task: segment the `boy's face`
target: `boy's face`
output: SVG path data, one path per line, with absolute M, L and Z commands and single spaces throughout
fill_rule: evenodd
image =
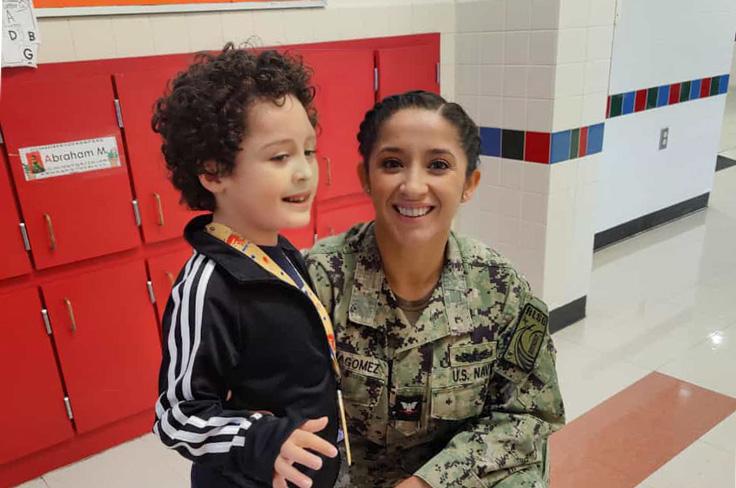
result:
M 237 154 L 234 169 L 230 175 L 213 178 L 202 175 L 200 179 L 205 187 L 215 195 L 217 208 L 214 213 L 214 221 L 222 222 L 257 244 L 275 245 L 279 229 L 300 227 L 309 224 L 311 206 L 316 192 L 318 177 L 318 169 L 316 157 L 316 134 L 302 105 L 293 95 L 287 95 L 280 106 L 270 100 L 255 101 L 247 110 L 246 132 L 241 143 L 241 151 Z

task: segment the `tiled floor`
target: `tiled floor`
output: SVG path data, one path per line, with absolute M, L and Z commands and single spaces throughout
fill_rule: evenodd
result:
M 573 466 L 602 467 L 612 474 L 591 484 L 553 483 L 555 488 L 600 487 L 643 488 L 734 488 L 736 469 L 736 406 L 730 407 L 736 397 L 736 167 L 717 172 L 709 209 L 596 252 L 587 318 L 554 335 L 558 351 L 558 369 L 571 427 L 560 432 L 559 452 L 551 455 L 563 464 L 555 467 L 552 474 L 572 471 Z M 188 463 L 159 446 L 152 436 L 143 437 L 47 475 L 21 486 L 32 488 L 153 487 L 187 487 Z M 619 455 L 631 445 L 643 450 L 638 457 Z M 616 435 L 604 435 L 612 422 L 617 423 Z M 673 394 L 682 402 L 682 411 L 673 407 Z M 700 413 L 697 421 L 687 422 L 694 410 Z M 651 421 L 653 411 L 662 411 L 661 419 Z M 590 449 L 581 448 L 581 442 L 589 442 Z

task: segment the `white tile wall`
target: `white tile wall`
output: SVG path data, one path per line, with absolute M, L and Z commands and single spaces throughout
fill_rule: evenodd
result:
M 154 52 L 153 33 L 149 17 L 145 16 L 120 16 L 112 19 L 113 33 L 116 44 L 116 52 L 118 56 L 140 56 L 149 55 Z M 129 32 L 135 32 L 139 35 L 132 36 Z
M 499 96 L 503 94 L 504 90 L 504 76 L 505 68 L 501 65 L 486 65 L 480 67 L 480 92 L 482 95 L 493 96 Z
M 493 32 L 489 33 L 483 33 L 477 35 L 479 54 L 480 52 L 480 64 L 496 64 L 500 65 L 504 64 L 505 54 L 505 45 L 506 37 L 504 33 L 498 32 Z
M 531 33 L 530 40 L 530 63 L 536 65 L 553 65 L 557 63 L 558 30 L 552 31 L 535 31 Z
M 115 57 L 116 53 L 116 43 L 115 38 L 112 34 L 113 32 L 112 17 L 83 17 L 69 19 L 69 25 L 72 35 L 72 39 L 73 51 L 77 60 L 103 59 Z M 44 34 L 42 29 L 41 34 L 43 40 Z M 43 50 L 43 43 L 39 48 Z
M 530 99 L 527 100 L 527 130 L 537 132 L 552 132 L 553 128 L 554 110 L 555 101 L 548 99 Z
M 502 127 L 506 129 L 525 130 L 527 125 L 527 107 L 528 101 L 524 98 L 515 98 L 505 97 L 503 101 L 503 122 Z
M 557 30 L 559 23 L 559 0 L 532 0 L 531 7 L 531 28 L 535 30 L 539 29 L 544 30 L 552 29 Z
M 530 57 L 530 31 L 516 31 L 512 32 L 506 33 L 505 38 L 505 64 L 514 65 L 525 65 L 529 63 Z
M 591 6 L 590 0 L 560 0 L 559 25 L 561 29 L 580 27 L 586 27 L 588 24 Z
M 527 93 L 527 80 L 529 67 L 525 66 L 513 66 L 507 65 L 504 70 L 504 83 L 503 92 L 505 97 L 526 97 Z
M 190 37 L 190 48 L 195 51 L 220 48 L 225 44 L 223 33 L 221 16 L 218 11 L 213 13 L 205 13 L 191 14 L 186 17 L 188 27 L 187 31 Z
M 585 67 L 585 63 L 572 63 L 568 64 L 558 64 L 556 67 L 555 92 L 555 97 L 565 97 L 581 95 L 584 93 Z
M 479 113 L 476 123 L 483 127 L 501 127 L 503 124 L 503 99 L 498 96 L 480 96 L 478 104 Z
M 531 10 L 532 4 L 531 0 L 513 0 L 507 1 L 506 8 L 506 30 L 510 31 L 519 30 L 527 30 L 531 28 Z
M 529 97 L 538 98 L 545 98 L 550 99 L 555 97 L 555 76 L 556 70 L 554 66 L 529 66 L 528 71 L 527 92 Z
M 469 64 L 474 65 L 479 64 L 481 47 L 480 40 L 480 34 L 474 33 L 458 33 L 455 38 L 456 52 L 455 60 L 458 65 Z M 501 47 L 501 61 L 502 59 L 503 51 Z
M 68 19 L 64 18 L 53 18 L 49 19 L 39 19 L 40 32 L 43 37 L 42 42 L 42 47 L 38 50 L 39 63 L 43 63 L 52 62 L 61 59 L 65 59 L 72 61 L 77 59 L 73 47 L 72 31 Z
M 558 43 L 557 62 L 562 64 L 569 63 L 578 63 L 586 60 L 587 30 L 584 28 L 569 28 L 567 29 L 561 29 L 558 34 Z
M 253 13 L 248 11 L 235 11 L 221 16 L 223 36 L 226 42 L 231 41 L 237 45 L 246 42 L 250 39 L 254 32 L 253 23 Z
M 481 92 L 480 88 L 481 80 L 480 76 L 481 72 L 480 67 L 476 65 L 459 65 L 456 69 L 456 90 L 458 95 L 479 95 Z

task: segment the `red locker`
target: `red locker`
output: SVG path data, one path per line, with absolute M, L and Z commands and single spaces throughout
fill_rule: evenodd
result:
M 29 234 L 35 267 L 39 269 L 132 248 L 141 243 L 135 219 L 123 145 L 116 118 L 112 85 L 107 75 L 88 78 L 29 83 L 5 83 L 2 101 L 2 124 L 12 174 Z
M 187 260 L 192 256 L 193 252 L 192 248 L 186 248 L 179 251 L 159 256 L 153 257 L 148 259 L 149 274 L 152 284 L 155 296 L 157 309 L 160 318 L 162 318 L 170 293 L 172 284 L 173 284 Z
M 156 242 L 180 236 L 186 223 L 196 214 L 179 202 L 181 196 L 168 179 L 167 171 L 161 150 L 161 137 L 151 129 L 151 118 L 156 100 L 163 95 L 168 82 L 184 65 L 168 65 L 156 71 L 122 73 L 114 75 L 115 83 L 120 102 L 124 126 L 123 130 L 127 147 L 135 193 L 140 209 L 143 234 L 145 242 Z
M 309 225 L 301 228 L 293 229 L 283 229 L 280 233 L 285 237 L 298 249 L 306 249 L 311 247 L 314 243 L 314 236 L 315 232 L 313 222 L 314 224 L 314 215 Z
M 2 258 L 0 262 L 0 280 L 6 278 L 29 273 L 31 268 L 27 253 L 25 250 L 20 227 L 21 219 L 18 214 L 8 175 L 4 151 L 0 147 L 0 208 L 4 209 L 0 213 L 0 248 L 0 254 Z
M 408 47 L 380 49 L 376 51 L 376 59 L 379 72 L 378 95 L 378 100 L 381 100 L 387 96 L 411 90 L 426 90 L 439 94 L 439 75 L 438 71 L 439 53 L 437 49 L 430 45 L 418 45 Z
M 352 226 L 358 223 L 371 221 L 375 218 L 375 214 L 371 200 L 364 195 L 360 194 L 329 202 L 319 202 L 316 213 L 317 235 L 318 239 L 342 233 Z
M 318 200 L 325 200 L 336 197 L 361 192 L 361 187 L 355 170 L 361 159 L 358 152 L 357 132 L 365 114 L 374 104 L 374 62 L 372 50 L 332 50 L 304 50 L 299 52 L 304 57 L 304 62 L 314 70 L 313 81 L 316 88 L 315 105 L 318 111 L 319 121 L 318 151 L 320 163 L 320 178 Z
M 22 289 L 0 296 L 0 337 L 0 380 L 5 387 L 0 418 L 0 430 L 4 439 L 0 444 L 0 465 L 68 439 L 74 435 L 72 425 L 67 416 L 61 380 L 59 376 L 51 343 L 47 335 L 41 313 L 42 308 L 37 289 L 32 287 Z
M 153 408 L 157 391 L 157 374 L 160 361 L 160 349 L 155 316 L 146 286 L 147 276 L 142 260 L 107 266 L 109 267 L 42 285 L 42 289 L 49 312 L 62 370 L 78 432 L 88 432 L 113 421 Z

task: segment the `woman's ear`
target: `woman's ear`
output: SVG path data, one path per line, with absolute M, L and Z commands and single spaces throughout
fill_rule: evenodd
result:
M 461 202 L 466 202 L 471 199 L 479 184 L 481 176 L 480 171 L 476 169 L 466 178 L 461 198 Z
M 356 167 L 357 174 L 362 187 L 366 194 L 370 195 L 370 185 L 367 172 L 365 163 L 361 162 Z

